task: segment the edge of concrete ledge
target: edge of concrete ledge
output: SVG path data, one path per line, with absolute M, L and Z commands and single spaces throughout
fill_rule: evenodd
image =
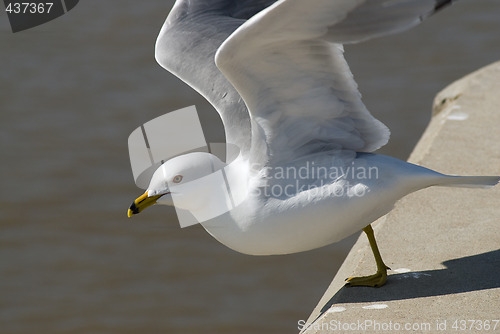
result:
M 390 271 L 387 284 L 381 288 L 345 288 L 344 279 L 349 276 L 372 274 L 376 269 L 366 237 L 362 234 L 353 247 L 327 290 L 305 324 L 299 323 L 301 333 L 311 334 L 346 329 L 341 326 L 358 324 L 358 331 L 375 332 L 399 331 L 396 327 L 410 324 L 421 331 L 451 330 L 454 325 L 461 326 L 460 321 L 472 319 L 483 322 L 499 319 L 500 297 L 500 185 L 488 190 L 476 189 L 432 187 L 409 195 L 399 201 L 394 210 L 373 224 L 381 252 L 386 264 L 394 270 Z M 500 175 L 500 65 L 499 61 L 470 74 L 446 87 L 434 100 L 432 119 L 408 161 L 445 173 L 460 175 Z M 500 323 L 495 330 L 500 331 Z

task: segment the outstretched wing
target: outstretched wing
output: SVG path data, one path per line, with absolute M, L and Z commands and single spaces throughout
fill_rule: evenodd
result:
M 219 113 L 225 126 L 227 142 L 236 145 L 244 152 L 249 151 L 251 135 L 250 131 L 250 121 L 247 109 L 239 94 L 222 74 L 215 64 L 214 57 L 217 50 L 225 39 L 237 28 L 253 15 L 272 4 L 277 0 L 178 0 L 168 16 L 157 39 L 155 51 L 155 57 L 159 64 L 188 84 L 206 98 L 216 109 Z
M 352 43 L 404 30 L 417 24 L 450 1 L 428 0 L 280 0 L 257 14 L 237 29 L 222 45 L 215 56 L 217 65 L 242 96 L 251 114 L 253 130 L 253 146 L 259 146 L 265 149 L 252 152 L 252 160 L 258 163 L 277 164 L 326 150 L 373 151 L 387 143 L 390 133 L 386 126 L 372 116 L 361 101 L 361 96 L 343 55 L 342 43 Z

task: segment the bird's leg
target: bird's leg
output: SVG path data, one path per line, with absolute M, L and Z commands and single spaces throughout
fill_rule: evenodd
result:
M 362 286 L 379 287 L 383 286 L 386 282 L 387 278 L 387 270 L 391 269 L 385 265 L 380 254 L 371 225 L 367 225 L 363 230 L 367 236 L 372 250 L 374 255 L 377 267 L 377 271 L 374 275 L 359 277 L 351 277 L 347 279 L 347 286 Z

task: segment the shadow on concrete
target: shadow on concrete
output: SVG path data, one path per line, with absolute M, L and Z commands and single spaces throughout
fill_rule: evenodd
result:
M 500 288 L 500 249 L 494 251 L 451 260 L 442 263 L 448 268 L 442 269 L 389 275 L 386 285 L 381 288 L 359 287 L 343 287 L 327 302 L 321 310 L 321 314 L 325 313 L 333 304 L 342 303 L 375 302 L 445 295 L 496 288 Z

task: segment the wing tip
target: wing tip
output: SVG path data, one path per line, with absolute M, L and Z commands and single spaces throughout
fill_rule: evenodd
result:
M 436 12 L 452 4 L 452 3 L 457 0 L 436 0 L 436 3 L 434 8 L 434 12 Z

